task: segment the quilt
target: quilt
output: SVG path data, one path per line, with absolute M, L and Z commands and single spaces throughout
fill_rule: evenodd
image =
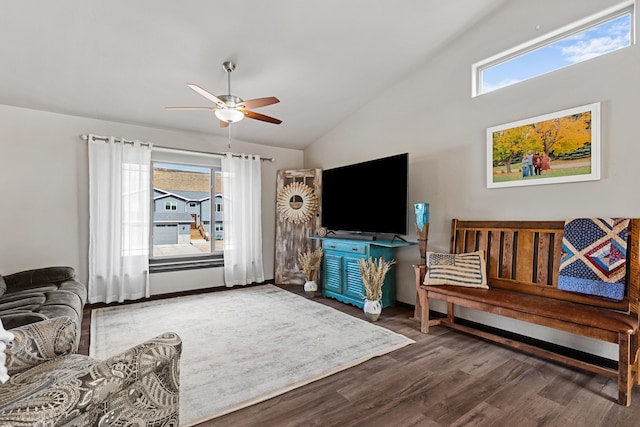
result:
M 625 290 L 627 247 L 627 233 L 630 220 L 626 218 L 573 218 L 565 221 L 564 234 L 562 244 L 562 255 L 559 276 L 558 289 L 607 298 L 620 301 L 624 298 Z

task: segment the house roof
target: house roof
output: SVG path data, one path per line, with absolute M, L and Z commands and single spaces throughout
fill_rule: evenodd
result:
M 183 212 L 154 212 L 153 219 L 155 223 L 188 223 L 195 222 L 193 218 L 189 213 Z
M 188 202 L 193 201 L 201 202 L 210 199 L 210 193 L 206 192 L 186 191 L 178 191 L 176 190 L 170 191 L 154 188 L 154 190 L 163 194 L 154 196 L 154 200 L 162 199 L 163 198 L 173 196 L 179 198 Z
M 184 191 L 174 191 L 170 192 L 189 201 L 202 201 L 210 199 L 210 192 Z
M 215 95 L 227 94 L 227 76 L 221 64 L 229 59 L 238 65 L 231 76 L 231 93 L 244 99 L 277 96 L 280 103 L 259 108 L 255 112 L 282 119 L 280 126 L 248 119 L 233 126 L 234 139 L 285 148 L 302 149 L 343 122 L 350 115 L 401 80 L 416 72 L 434 55 L 471 26 L 503 5 L 507 0 L 437 0 L 403 1 L 366 0 L 306 2 L 295 0 L 273 0 L 266 2 L 223 2 L 199 0 L 180 2 L 172 0 L 138 0 L 135 7 L 123 0 L 87 2 L 83 0 L 38 1 L 26 0 L 8 3 L 3 7 L 0 43 L 0 102 L 7 105 L 151 127 L 191 132 L 226 139 L 229 130 L 217 125 L 212 111 L 165 111 L 168 106 L 214 106 L 211 102 L 187 87 L 187 83 L 195 83 Z M 390 104 L 402 103 L 390 96 Z

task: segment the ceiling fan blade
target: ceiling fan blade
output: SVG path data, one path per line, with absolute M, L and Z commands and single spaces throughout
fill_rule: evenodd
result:
M 187 86 L 209 100 L 217 104 L 223 105 L 223 106 L 227 104 L 209 92 L 195 84 L 188 84 Z
M 215 110 L 218 108 L 214 107 L 165 107 L 165 110 Z
M 246 117 L 253 119 L 259 120 L 275 124 L 279 124 L 283 121 L 272 117 L 261 114 L 246 110 L 242 110 Z
M 222 120 L 218 121 L 220 122 L 220 128 L 225 128 L 229 126 L 229 123 L 226 122 Z
M 247 110 L 261 107 L 274 104 L 280 102 L 278 98 L 274 97 L 267 97 L 263 98 L 260 98 L 243 101 L 238 104 L 243 109 L 247 109 Z

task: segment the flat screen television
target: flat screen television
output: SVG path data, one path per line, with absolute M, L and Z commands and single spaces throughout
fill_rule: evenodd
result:
M 331 231 L 367 234 L 388 234 L 403 235 L 407 234 L 408 212 L 408 153 L 392 156 L 331 169 L 324 170 L 322 174 L 322 226 Z

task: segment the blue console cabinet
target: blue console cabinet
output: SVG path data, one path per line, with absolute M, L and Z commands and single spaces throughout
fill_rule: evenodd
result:
M 362 308 L 364 304 L 364 289 L 359 268 L 359 261 L 368 257 L 377 258 L 382 257 L 386 260 L 395 260 L 395 252 L 398 247 L 416 244 L 411 242 L 380 240 L 355 240 L 339 238 L 319 238 L 322 240 L 324 255 L 322 262 L 322 295 Z M 385 277 L 382 289 L 382 307 L 394 306 L 396 299 L 395 291 L 396 273 L 396 267 L 395 263 Z

